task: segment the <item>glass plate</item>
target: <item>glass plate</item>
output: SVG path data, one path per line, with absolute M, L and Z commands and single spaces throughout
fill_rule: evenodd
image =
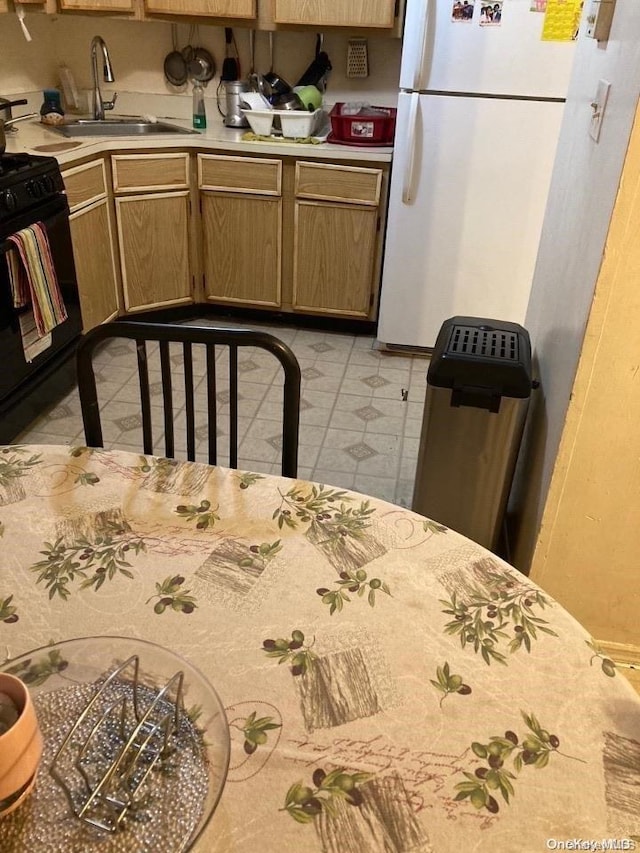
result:
M 226 779 L 230 755 L 230 736 L 225 710 L 214 688 L 196 668 L 175 653 L 153 643 L 135 639 L 105 636 L 74 639 L 36 649 L 8 662 L 1 669 L 19 676 L 29 686 L 45 741 L 43 757 L 34 791 L 22 806 L 2 820 L 2 853 L 27 850 L 52 851 L 100 848 L 105 853 L 144 851 L 150 850 L 177 853 L 190 850 L 205 829 L 219 801 Z M 99 685 L 111 672 L 134 655 L 139 657 L 138 696 L 143 712 L 176 673 L 183 672 L 183 705 L 175 748 L 169 758 L 157 762 L 135 795 L 135 807 L 128 812 L 123 829 L 114 833 L 94 827 L 74 816 L 71 804 L 86 790 L 73 762 L 79 754 L 79 740 L 74 735 L 65 748 L 70 754 L 56 763 L 56 769 L 69 784 L 71 799 L 50 771 L 54 757 L 88 701 L 98 692 Z M 109 747 L 109 733 L 106 727 L 103 741 L 88 751 L 87 773 L 92 779 L 92 761 L 97 767 Z M 112 684 L 124 697 L 132 697 L 133 665 L 129 665 Z M 97 721 L 110 703 L 100 697 L 90 714 L 93 722 Z

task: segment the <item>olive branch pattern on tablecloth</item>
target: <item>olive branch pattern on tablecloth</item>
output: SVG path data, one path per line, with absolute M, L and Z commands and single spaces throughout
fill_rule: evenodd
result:
M 431 535 L 428 538 L 436 534 L 443 534 L 448 532 L 448 528 L 429 519 L 425 519 L 423 522 L 423 530 Z
M 282 727 L 282 723 L 274 723 L 274 716 L 257 717 L 257 712 L 253 711 L 249 716 L 242 721 L 242 726 L 235 723 L 230 723 L 231 726 L 239 730 L 243 733 L 245 739 L 243 745 L 244 752 L 248 755 L 252 755 L 261 746 L 267 744 L 268 738 L 267 732 L 278 729 Z
M 178 575 L 165 578 L 162 582 L 156 582 L 155 586 L 156 590 L 156 594 L 152 596 L 144 603 L 149 604 L 154 598 L 158 599 L 154 606 L 154 612 L 158 615 L 163 614 L 167 608 L 177 612 L 181 612 L 188 615 L 196 609 L 197 605 L 195 597 L 192 596 L 189 589 L 179 589 L 185 582 L 185 577 Z
M 45 582 L 45 587 L 49 592 L 50 599 L 57 595 L 66 600 L 72 594 L 68 586 L 78 578 L 82 578 L 80 589 L 92 587 L 97 591 L 106 580 L 112 580 L 119 574 L 131 579 L 135 576 L 130 570 L 132 564 L 126 559 L 130 552 L 135 555 L 147 549 L 144 540 L 134 535 L 127 525 L 116 522 L 108 522 L 102 532 L 92 541 L 83 536 L 67 545 L 61 536 L 52 543 L 44 542 L 45 549 L 40 552 L 45 559 L 39 561 L 30 567 L 30 571 L 39 573 L 36 583 Z
M 0 621 L 9 624 L 16 623 L 19 619 L 17 612 L 17 607 L 11 603 L 13 599 L 13 593 L 4 599 L 0 599 Z
M 468 695 L 472 693 L 472 689 L 468 684 L 464 683 L 462 675 L 451 673 L 448 662 L 445 662 L 443 666 L 438 666 L 436 670 L 436 680 L 430 679 L 431 684 L 440 692 L 443 694 L 439 701 L 440 707 L 449 694 L 456 693 L 462 695 Z
M 96 474 L 92 472 L 81 472 L 76 478 L 74 482 L 79 485 L 88 485 L 92 486 L 100 482 L 100 478 Z
M 454 799 L 460 801 L 468 798 L 476 809 L 486 808 L 490 813 L 497 813 L 500 807 L 492 792 L 499 792 L 506 803 L 510 804 L 510 796 L 514 796 L 513 782 L 524 766 L 541 769 L 547 766 L 551 755 L 555 753 L 585 763 L 582 759 L 559 752 L 560 740 L 556 734 L 551 734 L 541 726 L 535 715 L 520 711 L 528 730 L 521 742 L 515 731 L 507 730 L 503 736 L 491 736 L 488 743 L 475 742 L 471 743 L 471 749 L 476 756 L 486 762 L 472 773 L 463 771 L 466 781 L 457 783 L 455 787 L 457 793 Z M 513 772 L 505 766 L 511 760 Z
M 305 636 L 303 632 L 296 629 L 291 633 L 291 641 L 284 638 L 264 640 L 262 648 L 268 657 L 279 658 L 278 664 L 291 663 L 290 670 L 293 676 L 298 676 L 305 674 L 309 668 L 317 659 L 317 655 L 310 650 L 314 643 L 304 645 Z
M 41 454 L 33 454 L 27 459 L 20 458 L 27 453 L 26 449 L 20 445 L 13 445 L 2 448 L 0 452 L 0 486 L 5 487 L 15 480 L 25 476 L 29 469 L 37 465 L 41 462 Z
M 593 666 L 593 662 L 597 657 L 601 662 L 601 668 L 605 675 L 611 677 L 615 677 L 616 673 L 616 665 L 614 661 L 607 657 L 594 640 L 585 640 L 586 644 L 594 653 L 590 659 L 590 666 Z
M 376 597 L 376 591 L 381 590 L 391 597 L 391 592 L 387 584 L 377 577 L 368 580 L 368 573 L 363 569 L 343 571 L 339 574 L 341 579 L 334 582 L 339 586 L 335 591 L 322 587 L 317 589 L 316 593 L 322 598 L 322 602 L 329 606 L 329 614 L 342 611 L 345 602 L 350 602 L 351 598 L 347 595 L 347 591 L 363 597 L 368 590 L 367 600 L 371 607 L 375 607 Z
M 266 478 L 262 475 L 251 472 L 239 472 L 236 476 L 236 478 L 239 482 L 239 489 L 245 490 L 256 483 L 259 480 Z
M 203 499 L 199 505 L 192 504 L 190 505 L 179 504 L 175 509 L 176 514 L 188 521 L 192 521 L 197 519 L 196 529 L 203 530 L 214 526 L 215 522 L 220 520 L 220 516 L 216 513 L 220 506 L 216 506 L 212 511 L 210 501 Z
M 279 490 L 281 501 L 279 506 L 274 510 L 272 518 L 277 519 L 279 528 L 286 526 L 294 529 L 298 527 L 299 522 L 306 523 L 316 522 L 321 525 L 326 542 L 348 536 L 359 538 L 370 524 L 370 517 L 375 511 L 368 500 L 362 501 L 359 507 L 349 507 L 346 503 L 355 499 L 347 491 L 320 486 L 314 486 L 305 494 L 301 488 L 294 487 L 285 493 Z
M 533 641 L 538 638 L 538 632 L 557 637 L 555 631 L 548 627 L 548 622 L 534 614 L 534 607 L 544 608 L 550 603 L 540 591 L 516 583 L 509 575 L 498 572 L 488 572 L 486 579 L 486 589 L 471 585 L 464 601 L 453 591 L 450 600 L 439 600 L 445 609 L 441 612 L 454 617 L 444 626 L 445 633 L 459 636 L 461 647 L 472 645 L 475 652 L 480 654 L 487 665 L 494 661 L 507 664 L 507 655 L 497 648 L 502 640 L 508 640 L 507 651 L 512 654 L 524 647 L 530 653 Z
M 69 448 L 69 455 L 75 458 L 78 458 L 83 455 L 86 454 L 90 456 L 94 453 L 94 448 L 90 448 L 86 446 L 75 446 Z
M 321 768 L 316 768 L 312 777 L 313 788 L 304 784 L 300 781 L 294 784 L 288 789 L 285 800 L 284 810 L 295 820 L 300 823 L 311 823 L 322 811 L 330 815 L 335 812 L 335 801 L 342 800 L 353 806 L 360 806 L 363 801 L 363 796 L 359 788 L 361 784 L 373 778 L 373 774 L 361 772 L 351 773 L 343 768 L 338 768 L 327 773 Z

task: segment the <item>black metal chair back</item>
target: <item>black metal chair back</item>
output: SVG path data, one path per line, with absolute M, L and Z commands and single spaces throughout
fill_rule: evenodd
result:
M 140 392 L 144 454 L 153 454 L 154 448 L 152 425 L 147 342 L 158 342 L 164 412 L 165 456 L 172 459 L 175 455 L 172 377 L 169 343 L 182 343 L 183 357 L 187 446 L 187 458 L 194 462 L 196 446 L 194 392 L 193 344 L 205 345 L 208 418 L 208 455 L 210 464 L 217 464 L 217 400 L 216 345 L 227 346 L 229 351 L 229 430 L 230 434 L 229 467 L 237 468 L 238 452 L 238 350 L 242 347 L 257 347 L 269 352 L 278 359 L 284 371 L 282 458 L 282 475 L 290 477 L 297 477 L 300 389 L 301 377 L 299 364 L 294 354 L 286 344 L 271 334 L 248 329 L 126 321 L 116 321 L 95 327 L 83 336 L 77 348 L 77 367 L 78 387 L 87 447 L 104 447 L 93 360 L 96 347 L 109 338 L 123 338 L 135 340 Z

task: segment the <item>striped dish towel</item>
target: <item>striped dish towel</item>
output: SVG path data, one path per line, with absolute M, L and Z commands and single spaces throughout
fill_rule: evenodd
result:
M 37 331 L 41 337 L 68 318 L 60 290 L 54 266 L 46 230 L 42 222 L 37 222 L 7 238 L 16 246 L 22 264 L 18 263 L 16 258 L 11 258 L 12 252 L 7 253 L 9 274 L 13 293 L 14 307 L 19 308 L 31 303 Z

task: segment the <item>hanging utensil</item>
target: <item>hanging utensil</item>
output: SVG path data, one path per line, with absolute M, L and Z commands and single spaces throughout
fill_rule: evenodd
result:
M 248 79 L 249 86 L 251 91 L 263 93 L 263 85 L 260 74 L 259 76 L 255 70 L 255 31 L 251 29 L 249 32 L 249 42 L 250 64 Z
M 291 87 L 287 81 L 274 71 L 274 33 L 270 30 L 269 37 L 270 70 L 262 77 L 270 88 L 270 99 L 287 94 L 291 92 Z
M 192 24 L 189 31 L 189 35 L 188 44 L 183 48 L 181 52 L 185 62 L 188 67 L 188 63 L 193 59 L 194 55 L 194 49 L 192 43 L 195 39 L 196 27 Z
M 177 25 L 172 23 L 171 30 L 172 34 L 173 50 L 165 57 L 164 64 L 164 71 L 165 77 L 170 84 L 174 86 L 179 87 L 186 83 L 188 74 L 186 63 L 182 54 L 178 49 L 177 44 Z
M 192 58 L 187 62 L 188 75 L 191 80 L 203 83 L 207 83 L 214 77 L 216 69 L 215 61 L 211 53 L 206 49 L 200 46 L 192 47 Z M 197 46 L 200 40 L 198 24 L 195 27 L 195 41 Z
M 316 54 L 314 59 L 303 74 L 296 84 L 296 86 L 302 86 L 313 85 L 318 87 L 322 92 L 326 87 L 326 80 L 332 68 L 330 60 L 327 54 L 323 49 L 324 36 L 319 32 L 316 37 Z
M 196 47 L 194 53 L 192 60 L 188 63 L 188 72 L 191 79 L 204 83 L 208 82 L 215 76 L 216 68 L 215 62 L 210 52 L 206 48 Z
M 32 42 L 32 37 L 26 25 L 25 20 L 25 12 L 24 8 L 20 3 L 16 2 L 15 4 L 15 11 L 24 36 L 27 42 Z

